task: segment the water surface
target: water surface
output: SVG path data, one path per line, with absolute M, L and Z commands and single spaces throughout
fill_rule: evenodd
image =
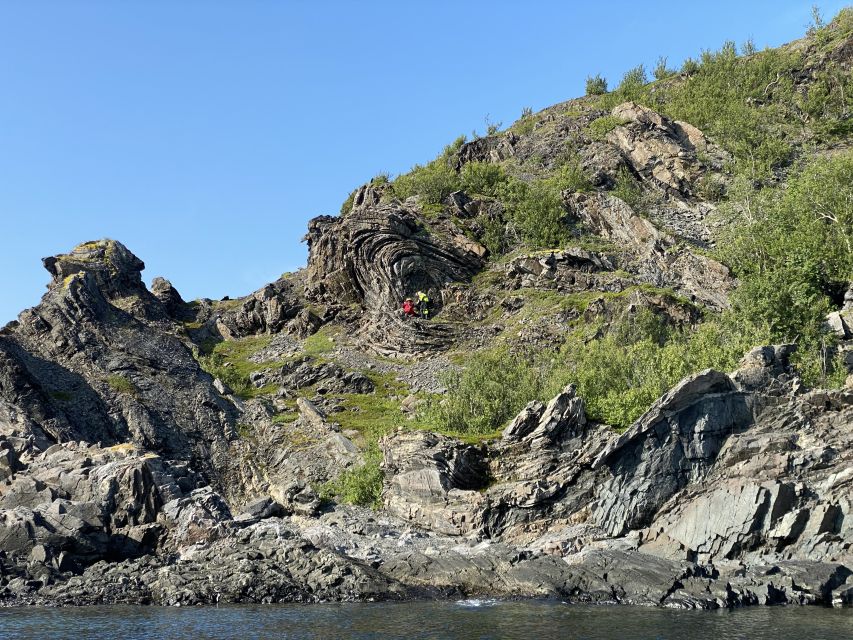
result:
M 608 640 L 687 639 L 740 640 L 824 640 L 853 638 L 853 611 L 812 607 L 759 607 L 730 611 L 687 611 L 619 606 L 586 606 L 534 601 L 512 602 L 466 601 L 357 604 L 234 606 L 181 608 L 116 606 L 110 607 L 0 609 L 0 639 L 28 640 L 33 639 L 79 640 L 98 639 L 140 640 L 242 640 L 276 638 L 291 639 L 455 639 Z

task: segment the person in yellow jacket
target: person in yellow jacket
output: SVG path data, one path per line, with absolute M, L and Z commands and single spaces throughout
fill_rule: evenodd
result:
M 422 291 L 418 291 L 416 295 L 418 303 L 418 310 L 422 318 L 428 319 L 430 314 L 430 300 L 427 294 Z

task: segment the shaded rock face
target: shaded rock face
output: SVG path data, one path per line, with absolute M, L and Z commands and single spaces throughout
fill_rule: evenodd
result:
M 596 523 L 611 536 L 619 536 L 646 525 L 664 502 L 688 483 L 701 480 L 715 460 L 727 437 L 741 430 L 751 423 L 753 417 L 748 399 L 738 391 L 730 378 L 722 373 L 708 370 L 683 380 L 664 396 L 627 431 L 608 445 L 593 462 L 593 469 L 606 464 L 612 476 L 599 488 L 597 506 L 592 513 Z
M 40 447 L 73 439 L 110 444 L 132 442 L 168 457 L 193 461 L 199 469 L 211 473 L 222 464 L 228 441 L 233 435 L 234 407 L 215 392 L 212 378 L 202 371 L 186 345 L 175 336 L 175 328 L 162 302 L 145 288 L 139 272 L 144 264 L 117 241 L 84 244 L 67 254 L 44 260 L 54 279 L 39 305 L 22 313 L 17 324 L 0 336 L 0 406 L 4 407 L 3 433 L 16 437 L 33 437 Z
M 426 432 L 401 432 L 383 440 L 381 446 L 384 457 L 383 468 L 389 481 L 384 493 L 385 507 L 390 512 L 444 534 L 461 535 L 475 531 L 482 526 L 482 500 L 477 499 L 477 490 L 486 487 L 489 478 L 487 465 L 479 448 L 460 444 L 448 437 Z
M 104 448 L 73 443 L 55 444 L 42 453 L 29 442 L 14 442 L 13 449 L 19 461 L 19 469 L 0 486 L 0 544 L 5 552 L 6 562 L 13 566 L 35 562 L 49 575 L 87 566 L 101 559 L 119 559 L 138 556 L 152 551 L 162 531 L 157 516 L 164 502 L 181 495 L 200 479 L 185 466 L 173 465 L 149 453 L 144 454 L 130 444 Z
M 186 303 L 180 294 L 171 282 L 161 277 L 157 277 L 152 280 L 151 293 L 160 301 L 169 317 L 180 320 L 188 320 L 191 316 L 186 307 Z

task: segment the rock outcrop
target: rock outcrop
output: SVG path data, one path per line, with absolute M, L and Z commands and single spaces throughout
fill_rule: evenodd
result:
M 397 203 L 373 204 L 374 199 L 362 196 L 363 205 L 354 207 L 349 213 L 338 218 L 324 216 L 311 220 L 306 238 L 309 248 L 309 260 L 306 272 L 306 292 L 309 298 L 327 303 L 360 305 L 365 311 L 362 327 L 365 342 L 384 355 L 413 355 L 448 346 L 453 338 L 448 326 L 438 323 L 406 322 L 399 310 L 404 299 L 422 291 L 427 292 L 432 301 L 431 315 L 439 317 L 443 302 L 441 291 L 452 282 L 467 281 L 482 268 L 485 249 L 452 225 L 429 228 L 408 208 Z
M 625 246 L 631 255 L 625 267 L 642 280 L 659 287 L 671 287 L 680 293 L 712 308 L 720 309 L 728 307 L 728 294 L 735 285 L 727 267 L 716 261 L 679 244 L 675 238 L 654 226 L 650 221 L 634 212 L 632 208 L 617 197 L 602 193 L 587 194 L 565 192 L 564 197 L 566 205 L 573 216 L 599 235 Z

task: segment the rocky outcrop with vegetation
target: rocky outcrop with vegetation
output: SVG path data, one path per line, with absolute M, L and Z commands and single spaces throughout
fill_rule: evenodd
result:
M 438 158 L 394 179 L 380 175 L 353 192 L 338 216 L 321 216 L 308 223 L 309 264 L 240 299 L 186 301 L 167 279 L 142 282 L 143 262 L 119 241 L 93 240 L 43 262 L 52 279 L 41 302 L 0 331 L 0 604 L 199 603 L 393 599 L 471 595 L 557 597 L 570 601 L 710 608 L 782 603 L 853 605 L 853 225 L 853 156 L 850 149 L 853 13 L 847 11 L 776 51 L 729 44 L 675 71 L 659 64 L 652 83 L 638 66 L 610 93 L 602 77 L 590 77 L 587 96 L 525 114 L 508 129 L 449 144 Z M 421 290 L 432 299 L 430 318 L 405 318 L 400 304 Z

